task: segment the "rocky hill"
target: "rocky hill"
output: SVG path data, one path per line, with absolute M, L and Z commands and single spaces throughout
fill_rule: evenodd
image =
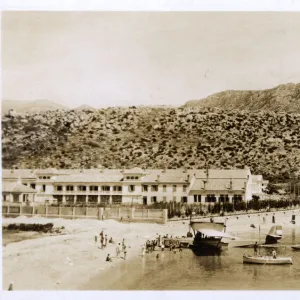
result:
M 186 103 L 183 107 L 199 107 L 210 108 L 212 107 L 226 109 L 226 110 L 239 109 L 254 111 L 260 111 L 262 110 L 280 112 L 295 112 L 300 113 L 300 83 L 296 84 L 288 83 L 290 84 L 283 84 L 271 89 L 256 91 L 226 91 L 214 94 L 202 100 L 193 100 Z
M 206 161 L 210 167 L 221 168 L 229 168 L 234 167 L 241 168 L 245 165 L 251 167 L 253 173 L 262 174 L 270 179 L 278 180 L 286 178 L 300 166 L 300 114 L 294 113 L 276 112 L 223 111 L 218 109 L 195 108 L 191 109 L 180 108 L 176 109 L 164 107 L 154 108 L 145 107 L 141 108 L 133 107 L 129 108 L 111 108 L 92 111 L 81 110 L 61 111 L 51 111 L 2 118 L 2 136 L 3 168 L 11 168 L 15 166 L 21 168 L 46 168 L 50 167 L 65 168 L 89 168 L 101 165 L 108 168 L 117 168 L 137 166 L 151 168 L 178 168 L 182 167 L 193 168 L 203 168 Z
M 14 109 L 17 113 L 21 113 L 21 114 L 25 113 L 40 112 L 44 111 L 53 110 L 68 109 L 68 108 L 60 104 L 47 100 L 26 101 L 10 100 L 3 100 L 2 103 L 2 115 L 6 114 L 7 113 L 9 109 Z

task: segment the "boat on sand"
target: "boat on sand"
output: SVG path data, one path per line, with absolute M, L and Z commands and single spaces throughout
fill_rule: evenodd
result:
M 274 258 L 273 256 L 251 256 L 243 254 L 243 263 L 254 264 L 260 264 L 277 265 L 292 264 L 292 258 L 290 257 L 278 257 Z

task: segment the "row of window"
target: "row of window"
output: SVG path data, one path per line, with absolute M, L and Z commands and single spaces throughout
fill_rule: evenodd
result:
M 110 186 L 89 186 L 79 185 L 81 186 L 77 186 L 77 190 L 80 191 L 100 191 L 100 187 L 102 191 L 111 191 Z M 146 185 L 142 185 L 142 191 L 145 192 L 149 191 L 156 192 L 158 191 L 158 185 L 152 185 L 150 186 Z M 72 185 L 67 185 L 66 187 L 66 191 L 74 191 L 74 186 Z M 122 186 L 113 186 L 113 191 L 122 191 Z M 128 190 L 129 188 L 129 192 L 134 192 L 136 187 L 135 185 L 129 185 Z M 56 187 L 56 191 L 63 191 L 63 186 L 59 185 L 57 186 Z M 177 191 L 177 187 L 178 186 L 174 185 L 172 187 L 172 191 L 175 192 Z M 166 192 L 167 188 L 167 185 L 163 185 L 163 192 Z M 187 186 L 183 184 L 183 192 L 186 192 Z
M 129 180 L 137 180 L 140 178 L 137 176 L 127 176 L 126 179 Z
M 36 188 L 36 184 L 32 183 L 29 185 L 30 187 L 31 188 L 35 189 Z M 29 186 L 28 185 L 27 183 L 24 183 L 25 186 Z
M 111 191 L 110 186 L 100 186 L 102 187 L 96 186 L 86 186 L 80 185 L 78 186 L 77 187 L 77 191 L 100 191 L 100 187 L 101 189 L 101 191 Z M 74 191 L 74 186 L 72 185 L 67 185 L 66 187 L 66 191 Z M 113 191 L 122 191 L 122 186 L 113 186 Z M 63 191 L 63 186 L 59 185 L 57 186 L 56 187 L 56 191 Z
M 205 198 L 205 202 L 211 203 L 217 202 L 217 197 L 213 194 L 207 194 Z M 229 196 L 227 195 L 220 195 L 219 198 L 219 202 L 223 203 L 225 202 L 229 202 Z M 234 202 L 238 201 L 242 201 L 242 195 L 233 195 L 232 199 Z M 201 195 L 194 195 L 194 203 L 200 203 L 201 201 Z
M 39 179 L 43 179 L 44 180 L 49 179 L 52 177 L 50 176 L 39 176 Z
M 151 185 L 151 191 L 158 191 L 158 185 Z M 148 185 L 142 185 L 142 191 L 147 192 L 149 187 Z M 177 185 L 172 185 L 172 191 L 175 192 L 176 192 L 177 188 Z M 167 186 L 168 185 L 164 185 L 162 186 L 163 188 L 163 192 L 166 192 Z M 183 185 L 183 192 L 186 192 L 187 186 L 185 185 Z

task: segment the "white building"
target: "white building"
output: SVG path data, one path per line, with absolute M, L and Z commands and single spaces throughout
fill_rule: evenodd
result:
M 145 169 L 136 168 L 124 170 L 118 169 L 61 170 L 54 169 L 34 170 L 3 170 L 2 177 L 3 182 L 12 182 L 17 181 L 19 177 L 23 184 L 31 188 L 36 190 L 35 201 L 40 203 L 56 201 L 60 203 L 114 203 L 131 204 L 135 203 L 147 205 L 157 202 L 168 202 L 172 201 L 186 203 L 207 203 L 225 202 L 248 201 L 252 199 L 252 195 L 262 190 L 262 176 L 256 176 L 252 175 L 250 169 L 246 167 L 245 169 L 220 170 L 214 169 L 205 170 L 177 169 Z
M 266 196 L 265 191 L 269 183 L 269 181 L 268 180 L 264 180 L 262 175 L 252 175 L 252 184 L 251 188 L 252 190 L 252 194 L 258 196 L 262 199 Z

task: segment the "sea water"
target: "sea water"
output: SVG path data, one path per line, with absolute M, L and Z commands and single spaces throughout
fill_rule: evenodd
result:
M 260 265 L 244 264 L 242 259 L 243 253 L 247 250 L 249 254 L 253 254 L 253 249 L 235 248 L 230 247 L 218 256 L 195 256 L 191 250 L 185 249 L 181 252 L 172 252 L 167 249 L 164 251 L 156 251 L 126 262 L 116 265 L 104 274 L 101 274 L 91 280 L 80 289 L 85 290 L 300 290 L 300 252 L 293 251 L 290 246 L 296 244 L 300 244 L 300 229 L 298 225 L 293 228 L 285 229 L 285 236 L 281 241 L 279 247 L 276 247 L 277 256 L 291 256 L 293 259 L 293 265 Z M 260 255 L 271 255 L 273 248 L 260 248 Z M 246 238 L 258 238 L 252 234 Z

